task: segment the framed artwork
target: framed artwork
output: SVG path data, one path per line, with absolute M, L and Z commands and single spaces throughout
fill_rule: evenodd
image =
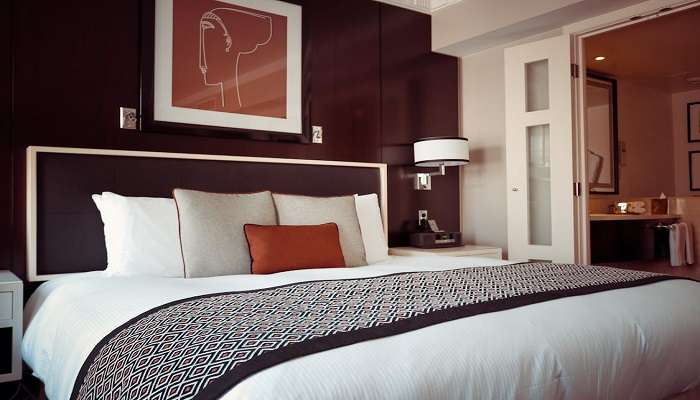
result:
M 141 110 L 143 130 L 150 131 L 251 138 L 255 139 L 309 142 L 307 91 L 304 87 L 302 65 L 302 6 L 281 1 L 233 0 L 150 0 L 143 2 L 142 17 Z
M 700 191 L 700 151 L 689 151 L 689 189 L 692 191 Z
M 688 142 L 700 142 L 700 102 L 696 102 L 687 104 L 687 122 L 688 138 Z
M 615 79 L 589 73 L 587 78 L 586 93 L 587 103 L 586 118 L 588 146 L 587 154 L 589 193 L 619 194 L 618 127 L 617 104 L 617 83 Z

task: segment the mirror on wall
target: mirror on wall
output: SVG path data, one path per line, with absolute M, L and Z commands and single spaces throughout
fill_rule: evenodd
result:
M 587 132 L 588 147 L 587 151 L 588 157 L 588 177 L 589 189 L 591 193 L 619 194 L 618 157 L 617 102 L 617 84 L 615 79 L 596 75 L 588 73 L 586 91 L 587 111 Z

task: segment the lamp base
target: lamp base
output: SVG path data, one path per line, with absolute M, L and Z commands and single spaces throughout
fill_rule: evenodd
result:
M 414 189 L 422 191 L 425 190 L 431 190 L 431 173 L 416 173 L 414 177 Z
M 446 173 L 445 169 L 445 165 L 442 164 L 438 167 L 439 171 L 435 172 L 425 173 L 416 173 L 414 176 L 414 190 L 431 190 L 431 180 L 432 176 L 444 176 Z

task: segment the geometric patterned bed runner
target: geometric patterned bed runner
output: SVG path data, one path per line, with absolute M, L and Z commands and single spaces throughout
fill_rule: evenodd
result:
M 595 266 L 540 263 L 524 263 L 505 266 L 474 267 L 441 271 L 400 273 L 368 278 L 303 282 L 257 290 L 210 294 L 172 302 L 148 311 L 117 328 L 97 345 L 85 362 L 74 384 L 71 399 L 217 399 L 250 375 L 293 358 L 376 338 L 385 337 L 468 316 L 507 309 L 559 298 L 640 285 L 675 278 L 665 275 Z

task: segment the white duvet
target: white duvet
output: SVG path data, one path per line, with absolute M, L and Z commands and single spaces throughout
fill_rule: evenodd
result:
M 369 341 L 302 357 L 262 371 L 248 378 L 229 391 L 225 399 L 641 399 L 661 399 L 700 385 L 700 283 L 682 280 L 672 280 L 636 287 L 556 300 L 524 307 L 461 319 L 394 336 Z M 270 275 L 242 275 L 199 279 L 106 277 L 102 272 L 87 273 L 50 281 L 39 288 L 25 307 L 26 330 L 22 345 L 23 358 L 44 383 L 47 396 L 50 400 L 68 399 L 75 379 L 85 359 L 101 338 L 126 321 L 149 309 L 173 300 L 213 292 L 262 288 L 300 281 L 373 276 L 397 272 L 501 264 L 506 262 L 474 257 L 393 257 L 386 262 L 358 268 L 300 270 Z

